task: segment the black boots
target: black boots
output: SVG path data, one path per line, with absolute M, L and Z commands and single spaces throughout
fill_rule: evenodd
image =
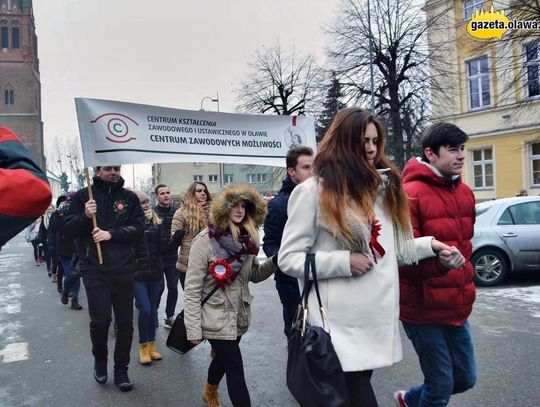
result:
M 125 391 L 131 391 L 133 386 L 128 376 L 127 371 L 128 370 L 115 370 L 114 375 L 114 382 L 115 384 L 120 390 Z
M 95 363 L 94 368 L 94 378 L 99 384 L 103 384 L 106 383 L 107 379 L 107 369 L 106 364 L 102 365 L 102 364 Z
M 81 310 L 84 308 L 79 304 L 78 299 L 72 299 L 71 302 L 71 309 L 77 310 Z
M 61 295 L 61 303 L 65 305 L 69 304 L 68 303 L 68 298 L 69 294 L 68 290 L 64 289 L 63 288 Z

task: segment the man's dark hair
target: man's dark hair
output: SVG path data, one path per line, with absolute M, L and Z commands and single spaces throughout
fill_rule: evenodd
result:
M 164 184 L 160 184 L 156 186 L 154 191 L 156 196 L 157 194 L 158 196 L 158 191 L 159 189 L 164 187 L 168 187 L 168 185 Z
M 312 156 L 314 155 L 313 149 L 307 146 L 297 146 L 292 148 L 288 151 L 288 152 L 286 156 L 286 164 L 287 168 L 295 168 L 298 163 L 298 158 L 303 155 L 307 155 Z
M 429 161 L 424 152 L 425 148 L 430 148 L 437 156 L 439 153 L 440 146 L 456 147 L 466 142 L 469 138 L 467 134 L 455 125 L 445 122 L 438 122 L 433 124 L 425 130 L 422 139 L 422 159 L 425 163 Z

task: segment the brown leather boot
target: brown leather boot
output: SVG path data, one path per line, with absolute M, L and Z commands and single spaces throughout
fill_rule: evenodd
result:
M 206 403 L 208 407 L 221 407 L 220 400 L 219 402 L 218 387 L 220 385 L 210 385 L 210 384 L 206 382 L 202 398 L 205 403 Z
M 152 361 L 159 360 L 163 359 L 162 358 L 162 355 L 158 352 L 156 350 L 155 345 L 155 341 L 149 341 L 151 342 L 147 342 L 147 346 L 148 352 Z
M 140 363 L 144 365 L 148 365 L 151 364 L 151 358 L 148 349 L 148 343 L 141 343 L 139 353 Z

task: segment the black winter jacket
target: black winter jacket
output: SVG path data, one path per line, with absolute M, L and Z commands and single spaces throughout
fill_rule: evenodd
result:
M 267 257 L 277 256 L 281 245 L 283 231 L 288 218 L 287 211 L 288 201 L 291 193 L 296 186 L 288 174 L 283 181 L 281 189 L 276 196 L 272 199 L 268 205 L 268 213 L 264 225 L 263 249 Z M 275 279 L 289 280 L 296 282 L 297 279 L 287 275 L 277 268 L 274 275 Z
M 163 278 L 163 266 L 161 258 L 162 251 L 167 249 L 167 245 L 169 238 L 164 229 L 162 224 L 157 226 L 152 222 L 145 218 L 144 221 L 144 233 L 137 243 L 136 251 L 135 276 L 135 281 L 155 281 Z
M 53 247 L 52 252 L 58 256 L 71 257 L 75 252 L 74 239 L 65 235 L 64 231 L 65 219 L 70 204 L 64 204 L 64 205 L 52 213 L 49 222 L 49 227 L 47 231 L 47 245 Z
M 158 204 L 154 207 L 154 211 L 155 211 L 162 222 L 162 227 L 167 235 L 170 236 L 171 232 L 171 227 L 173 216 L 177 209 L 175 206 L 171 204 L 167 207 L 163 207 Z M 163 262 L 169 264 L 176 264 L 178 257 L 178 250 L 179 242 L 176 244 L 169 242 L 168 248 L 163 251 L 162 256 Z
M 101 247 L 103 258 L 103 264 L 99 265 L 96 245 L 92 238 L 92 220 L 86 217 L 84 211 L 84 206 L 88 199 L 88 189 L 84 188 L 77 192 L 70 205 L 66 218 L 64 231 L 67 236 L 74 238 L 81 238 L 79 247 L 80 253 L 80 267 L 81 273 L 90 272 L 97 272 L 111 274 L 134 273 L 135 269 L 135 253 L 134 248 L 144 229 L 144 214 L 140 206 L 139 200 L 136 194 L 123 188 L 124 180 L 113 183 L 104 181 L 94 176 L 94 184 L 92 188 L 94 199 L 97 205 L 97 226 L 101 229 L 107 231 L 111 234 L 111 240 L 101 242 Z

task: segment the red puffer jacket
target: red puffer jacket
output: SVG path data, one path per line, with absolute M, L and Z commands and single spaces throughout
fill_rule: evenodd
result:
M 474 273 L 470 260 L 472 249 L 471 240 L 474 234 L 475 204 L 474 196 L 470 188 L 462 182 L 460 178 L 452 180 L 437 175 L 430 166 L 424 164 L 413 157 L 407 163 L 403 172 L 404 189 L 409 197 L 411 212 L 411 220 L 415 237 L 432 236 L 449 245 L 457 247 L 467 260 L 462 269 L 445 270 L 436 258 L 421 261 L 418 265 L 401 267 L 399 271 L 400 285 L 400 319 L 405 322 L 423 324 L 462 325 L 471 313 L 475 298 Z

